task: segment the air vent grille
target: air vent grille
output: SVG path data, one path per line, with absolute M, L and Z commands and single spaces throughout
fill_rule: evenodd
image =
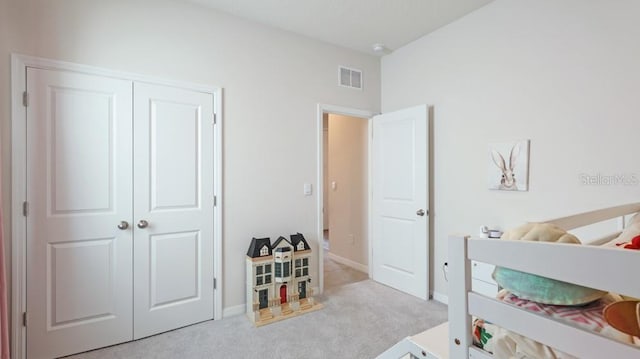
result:
M 362 89 L 362 71 L 357 69 L 350 68 L 343 66 L 339 66 L 339 85 L 345 87 L 357 89 Z

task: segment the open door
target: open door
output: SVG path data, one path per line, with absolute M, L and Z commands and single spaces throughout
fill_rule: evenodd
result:
M 373 118 L 372 163 L 372 277 L 376 281 L 415 296 L 426 300 L 428 296 L 429 241 L 428 198 L 428 109 L 426 104 L 390 113 L 378 115 Z

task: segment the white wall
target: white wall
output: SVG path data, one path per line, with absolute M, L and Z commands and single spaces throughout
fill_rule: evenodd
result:
M 368 154 L 368 119 L 329 114 L 328 177 L 329 184 L 325 188 L 329 197 L 329 229 L 330 253 L 364 266 L 368 266 Z M 330 186 L 335 180 L 336 188 Z
M 640 168 L 638 164 L 640 124 L 640 40 L 640 2 L 628 0 L 615 1 L 551 0 L 498 0 L 469 15 L 382 58 L 382 111 L 386 112 L 425 102 L 434 105 L 434 207 L 432 211 L 435 226 L 434 251 L 434 291 L 447 294 L 447 285 L 440 269 L 447 258 L 447 235 L 454 232 L 467 232 L 474 235 L 481 224 L 509 227 L 528 220 L 537 220 L 640 200 L 640 187 L 637 182 L 630 185 L 583 185 L 581 175 L 634 175 L 640 180 Z M 487 143 L 531 138 L 530 175 L 530 191 L 517 193 L 492 191 L 487 190 Z
M 1 85 L 0 95 L 2 130 L 3 182 L 9 183 L 9 141 L 10 131 L 8 61 L 11 52 L 86 64 L 169 79 L 215 85 L 224 87 L 224 235 L 223 239 L 224 257 L 224 308 L 237 307 L 245 303 L 244 256 L 252 236 L 276 236 L 302 232 L 317 253 L 316 229 L 318 216 L 315 196 L 303 197 L 303 184 L 316 182 L 317 103 L 379 111 L 379 59 L 264 26 L 184 2 L 127 0 L 106 1 L 68 0 L 50 1 L 28 0 L 0 0 L 0 4 L 7 6 L 8 22 L 0 21 L 8 27 L 9 43 L 0 47 Z M 362 92 L 337 86 L 337 68 L 340 64 L 363 69 L 366 87 Z M 9 214 L 9 191 L 4 185 L 3 209 Z M 318 285 L 317 263 L 312 264 L 313 287 Z

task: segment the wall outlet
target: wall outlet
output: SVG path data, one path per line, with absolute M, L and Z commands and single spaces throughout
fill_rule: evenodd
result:
M 448 266 L 448 262 L 445 262 L 443 266 L 443 269 L 445 273 L 448 273 L 449 268 Z

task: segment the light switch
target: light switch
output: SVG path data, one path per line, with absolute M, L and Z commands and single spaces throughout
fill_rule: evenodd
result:
M 311 196 L 312 194 L 312 185 L 309 183 L 305 183 L 304 186 L 304 195 L 307 196 Z
M 332 181 L 331 184 L 331 188 L 334 192 L 337 188 L 337 183 L 336 181 Z

